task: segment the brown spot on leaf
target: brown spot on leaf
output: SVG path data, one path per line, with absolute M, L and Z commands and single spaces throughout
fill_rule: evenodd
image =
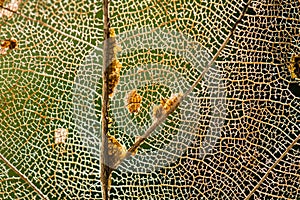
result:
M 179 97 L 180 97 L 184 94 L 180 93 L 178 94 L 173 94 L 169 99 L 165 98 L 162 98 L 160 101 L 160 105 L 155 105 L 153 108 L 153 117 L 155 120 L 161 117 L 169 111 L 175 106 L 177 107 L 178 105 Z
M 16 48 L 17 46 L 17 41 L 14 39 L 6 39 L 8 40 L 3 40 L 1 43 L 1 47 L 0 54 L 4 55 L 6 54 L 8 50 L 12 50 Z
M 292 56 L 290 63 L 290 66 L 289 64 L 288 68 L 291 74 L 291 78 L 294 79 L 300 79 L 300 54 L 298 55 L 296 55 Z
M 132 90 L 127 96 L 126 100 L 127 108 L 130 113 L 134 113 L 138 112 L 141 106 L 142 97 L 138 94 L 136 90 Z
M 112 97 L 114 92 L 115 88 L 119 82 L 120 76 L 120 71 L 122 67 L 121 63 L 116 59 L 112 61 L 108 68 L 109 79 L 108 90 L 109 96 Z
M 181 94 L 176 94 L 172 95 L 169 99 L 164 98 L 160 100 L 162 101 L 160 102 L 162 106 L 165 111 L 169 111 L 178 101 L 179 100 L 178 98 L 183 95 Z

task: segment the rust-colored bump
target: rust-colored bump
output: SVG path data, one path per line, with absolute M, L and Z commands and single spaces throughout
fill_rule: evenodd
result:
M 139 110 L 141 106 L 142 97 L 138 94 L 136 90 L 132 90 L 127 96 L 126 100 L 127 108 L 130 113 L 137 113 Z

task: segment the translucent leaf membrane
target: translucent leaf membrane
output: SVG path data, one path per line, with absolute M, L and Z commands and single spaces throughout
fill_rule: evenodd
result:
M 81 115 L 81 122 L 77 123 L 78 118 L 74 117 L 77 108 L 86 103 L 76 101 L 76 96 L 81 95 L 76 89 L 77 85 L 86 86 L 83 82 L 76 82 L 77 72 L 87 66 L 83 65 L 86 55 L 95 48 L 97 42 L 101 42 L 102 34 L 101 3 L 94 1 L 20 1 L 19 7 L 12 16 L 0 16 L 1 41 L 13 38 L 18 42 L 18 46 L 12 50 L 8 49 L 5 55 L 0 55 L 0 154 L 8 160 L 18 172 L 29 180 L 31 184 L 22 179 L 8 167 L 7 163 L 0 161 L 0 199 L 41 199 L 31 185 L 35 186 L 49 199 L 78 199 L 82 198 L 97 199 L 101 197 L 100 183 L 99 158 L 95 159 L 91 152 L 92 147 L 87 144 L 89 130 L 85 121 L 87 116 Z M 68 134 L 61 135 L 61 139 L 57 140 L 58 130 L 68 130 Z M 99 140 L 92 142 L 99 147 Z M 4 7 L 9 4 L 9 0 L 4 2 Z M 100 94 L 96 94 L 93 99 L 99 98 Z M 92 77 L 92 75 L 85 73 L 86 76 Z M 93 117 L 97 118 L 95 112 Z
M 243 199 L 247 197 L 251 199 L 299 199 L 299 166 L 300 162 L 299 137 L 300 104 L 299 99 L 289 86 L 293 82 L 288 68 L 292 55 L 299 54 L 299 2 L 291 1 L 278 2 L 252 1 L 245 15 L 241 20 L 232 36 L 215 63 L 205 75 L 202 81 L 184 100 L 179 107 L 146 141 L 139 149 L 137 155 L 125 161 L 113 174 L 111 194 L 113 199 L 136 199 L 140 196 L 144 199 Z M 112 14 L 110 19 L 123 50 L 118 57 L 123 66 L 120 81 L 115 94 L 111 101 L 111 115 L 114 120 L 112 134 L 128 147 L 134 143 L 136 137 L 142 134 L 153 121 L 152 112 L 154 106 L 159 104 L 161 98 L 169 98 L 172 94 L 187 91 L 203 71 L 206 65 L 218 51 L 245 8 L 245 3 L 228 1 L 185 1 L 114 1 L 111 6 Z M 141 107 L 138 113 L 130 113 L 126 108 L 126 94 L 135 89 L 142 97 Z

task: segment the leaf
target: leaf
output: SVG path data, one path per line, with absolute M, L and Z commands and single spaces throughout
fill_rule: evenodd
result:
M 122 65 L 119 81 L 109 102 L 108 119 L 112 119 L 108 131 L 117 141 L 118 146 L 124 146 L 129 150 L 137 140 L 143 141 L 135 155 L 123 160 L 117 169 L 113 169 L 110 199 L 231 199 L 299 199 L 300 167 L 299 134 L 300 101 L 297 95 L 299 81 L 295 76 L 296 69 L 292 58 L 299 54 L 299 2 L 293 1 L 184 1 L 137 1 L 121 0 L 109 2 L 110 23 L 115 32 L 115 37 L 122 49 L 116 56 Z M 100 176 L 101 120 L 103 41 L 102 5 L 97 1 L 14 1 L 19 3 L 16 9 L 7 7 L 15 0 L 0 1 L 0 41 L 16 40 L 17 46 L 0 54 L 0 199 L 101 199 L 102 195 Z M 153 110 L 163 100 L 180 93 L 184 94 L 179 106 L 162 121 L 153 119 Z M 128 112 L 126 96 L 135 89 L 142 99 L 137 113 Z M 66 129 L 68 134 L 55 143 L 55 134 Z M 294 74 L 290 71 L 293 65 Z

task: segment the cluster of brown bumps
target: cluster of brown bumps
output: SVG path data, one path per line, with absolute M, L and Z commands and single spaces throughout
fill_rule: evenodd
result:
M 117 53 L 121 51 L 121 47 L 118 45 L 115 37 L 116 37 L 114 29 L 110 29 L 110 38 L 111 38 L 113 42 L 112 46 L 113 45 L 112 49 L 113 51 L 113 55 L 112 60 L 109 66 L 108 67 L 108 71 L 109 81 L 108 85 L 109 95 L 111 97 L 113 97 L 114 91 L 119 82 L 120 78 L 120 71 L 122 67 L 121 63 L 120 62 L 117 58 Z
M 165 98 L 161 99 L 160 104 L 161 105 L 155 105 L 153 108 L 153 117 L 155 120 L 161 117 L 171 110 L 175 105 L 177 108 L 176 103 L 177 105 L 180 100 L 178 99 L 184 95 L 181 93 L 177 94 L 173 94 L 169 99 Z
M 122 66 L 116 55 L 120 50 L 121 52 L 121 47 L 119 47 L 115 38 L 115 33 L 113 29 L 110 29 L 110 36 L 113 40 L 113 58 L 108 68 L 109 84 L 108 82 L 109 97 L 113 97 L 115 89 L 119 82 L 120 78 L 120 73 Z M 117 167 L 122 161 L 125 158 L 127 151 L 126 147 L 119 142 L 115 137 L 108 134 L 108 150 L 109 160 L 107 164 L 113 169 L 117 168 Z M 174 94 L 169 98 L 164 98 L 160 100 L 160 104 L 154 106 L 153 111 L 153 119 L 156 120 L 165 115 L 173 109 L 178 106 L 181 97 L 184 96 L 180 93 L 178 94 Z M 142 97 L 135 89 L 130 91 L 127 96 L 125 101 L 127 109 L 131 113 L 138 113 L 141 106 Z M 112 122 L 111 118 L 108 119 Z M 132 154 L 135 155 L 136 151 Z M 136 137 L 139 138 L 140 136 Z

